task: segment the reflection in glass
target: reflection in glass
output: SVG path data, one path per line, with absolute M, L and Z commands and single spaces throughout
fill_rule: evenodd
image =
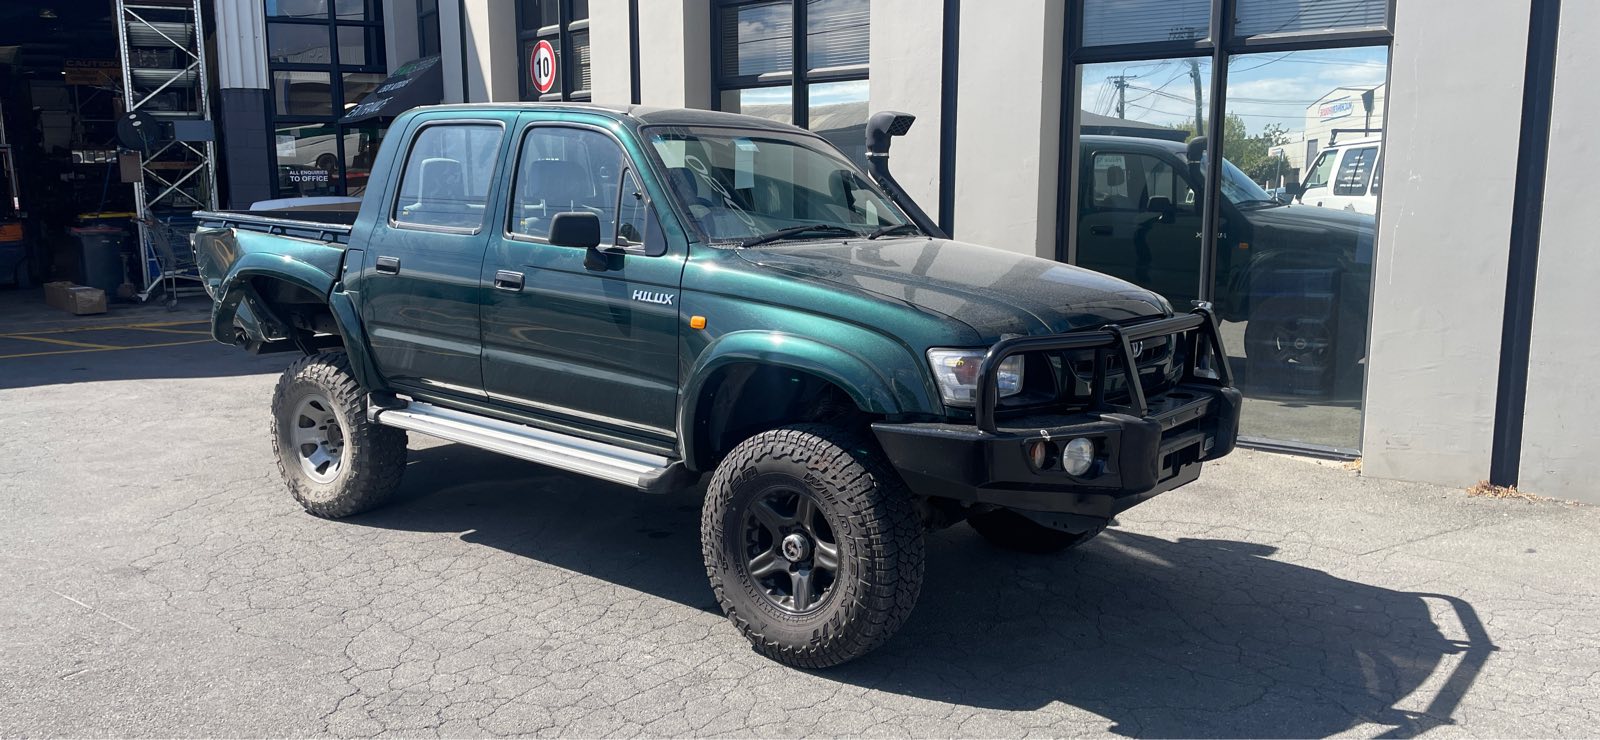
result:
M 333 112 L 332 92 L 329 73 L 312 71 L 273 71 L 272 75 L 275 110 L 280 115 L 327 116 Z
M 346 109 L 360 103 L 363 99 L 380 85 L 386 76 L 379 73 L 343 73 L 343 82 L 344 108 Z
M 284 23 L 268 23 L 267 27 L 268 33 L 268 61 L 290 63 L 328 65 L 332 62 L 328 26 Z
M 345 165 L 345 191 L 347 195 L 356 196 L 361 195 L 366 188 L 369 176 L 386 128 L 376 124 L 362 124 L 354 127 L 347 127 L 343 129 Z
M 1389 0 L 1238 0 L 1235 15 L 1235 34 L 1241 36 L 1318 32 L 1385 26 Z
M 295 124 L 278 126 L 275 130 L 275 141 L 278 189 L 282 197 L 336 195 L 340 174 L 337 128 L 334 124 Z
M 1208 38 L 1211 0 L 1083 0 L 1082 42 L 1084 46 L 1096 46 L 1198 39 Z
M 723 76 L 752 76 L 775 72 L 789 71 L 792 65 L 793 33 L 793 7 L 789 0 L 776 1 L 725 8 L 722 15 L 721 46 L 723 55 L 722 68 Z
M 814 84 L 809 86 L 809 129 L 819 134 L 836 146 L 861 168 L 866 168 L 865 126 L 869 113 L 868 99 L 869 83 L 865 80 Z
M 793 95 L 792 88 L 788 86 L 726 90 L 721 93 L 719 111 L 749 115 L 785 123 L 793 123 Z
M 811 69 L 829 68 L 867 64 L 869 60 L 869 30 L 870 0 L 809 0 L 807 7 L 807 66 Z
M 1352 449 L 1358 446 L 1375 230 L 1376 194 L 1370 189 L 1382 152 L 1382 104 L 1388 52 L 1382 48 L 1243 54 L 1230 60 L 1223 155 L 1230 165 L 1225 175 L 1213 297 L 1236 378 L 1247 399 L 1242 435 Z
M 338 45 L 339 64 L 346 66 L 364 66 L 369 64 L 368 49 L 377 46 L 377 29 L 360 26 L 341 26 L 336 29 Z M 368 40 L 371 36 L 373 43 L 369 45 Z
M 1205 132 L 1210 78 L 1210 59 L 1194 58 L 1080 66 L 1080 121 L 1076 201 L 1077 219 L 1074 231 L 1077 265 L 1119 277 L 1162 294 L 1175 306 L 1187 306 L 1198 297 L 1201 282 L 1203 169 L 1187 162 L 1186 142 Z
M 306 18 L 325 19 L 328 14 L 328 7 L 327 0 L 266 0 L 265 7 L 267 17 Z
M 335 0 L 334 11 L 337 20 L 346 21 L 361 21 L 370 20 L 369 0 Z

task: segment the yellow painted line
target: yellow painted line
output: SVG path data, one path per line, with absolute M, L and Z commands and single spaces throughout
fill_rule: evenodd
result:
M 134 327 L 126 330 L 131 331 L 154 332 L 176 334 L 211 336 L 212 332 L 208 331 L 148 327 Z
M 83 348 L 98 349 L 116 349 L 120 346 L 101 344 L 89 343 L 38 336 L 20 335 L 0 335 L 0 338 L 23 340 L 49 343 Z
M 215 341 L 207 339 L 205 340 L 191 340 L 121 347 L 112 347 L 108 346 L 40 352 L 0 355 L 0 360 L 52 355 L 57 355 L 126 350 L 167 347 L 207 343 Z
M 155 322 L 124 324 L 98 325 L 91 325 L 32 331 L 23 331 L 0 334 L 0 337 L 9 337 L 73 333 L 83 331 L 98 331 L 132 329 L 159 329 L 163 328 L 209 324 L 209 320 L 191 320 L 187 321 Z

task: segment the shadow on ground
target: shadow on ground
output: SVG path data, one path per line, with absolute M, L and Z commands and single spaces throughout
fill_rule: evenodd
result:
M 917 609 L 901 633 L 881 650 L 855 663 L 816 674 L 828 680 L 940 702 L 999 710 L 1034 710 L 1060 701 L 1106 717 L 1113 733 L 1144 736 L 1325 736 L 1368 723 L 1391 728 L 1387 736 L 1410 736 L 1446 724 L 1493 648 L 1471 605 L 1452 597 L 1387 590 L 1274 559 L 1271 546 L 1216 539 L 1166 539 L 1116 530 L 1078 551 L 1055 557 L 1023 556 L 994 550 L 963 526 L 930 536 L 927 580 Z M 717 610 L 704 579 L 698 540 L 700 491 L 649 497 L 455 444 L 413 450 L 400 502 L 350 524 L 415 531 L 464 532 L 464 539 L 703 610 Z

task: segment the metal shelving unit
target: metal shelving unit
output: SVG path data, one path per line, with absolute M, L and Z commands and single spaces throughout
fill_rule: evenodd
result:
M 209 97 L 209 76 L 205 58 L 202 0 L 115 0 L 122 69 L 125 112 L 141 112 L 164 125 L 193 126 L 190 122 L 204 122 L 200 127 L 214 132 Z M 158 253 L 146 218 L 179 220 L 196 210 L 213 210 L 218 206 L 215 133 L 198 140 L 180 134 L 173 140 L 162 140 L 139 152 L 141 176 L 134 184 L 142 269 L 140 300 L 144 300 L 160 289 L 171 291 L 177 280 L 192 277 Z M 185 292 L 200 290 L 197 277 L 193 288 L 185 286 Z

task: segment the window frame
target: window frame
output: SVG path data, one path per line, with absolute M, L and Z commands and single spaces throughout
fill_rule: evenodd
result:
M 541 3 L 554 3 L 557 14 L 557 24 L 542 26 L 529 25 L 537 20 L 524 18 L 524 3 L 515 1 L 519 87 L 518 99 L 527 102 L 586 102 L 592 100 L 592 89 L 577 89 L 576 84 L 581 78 L 578 63 L 578 46 L 572 41 L 575 32 L 589 33 L 590 17 L 574 18 L 573 0 L 540 0 Z M 533 88 L 525 52 L 529 45 L 540 40 L 550 40 L 558 55 L 559 90 L 544 94 L 530 94 Z M 592 34 L 590 40 L 592 82 Z
M 387 227 L 394 230 L 419 231 L 460 235 L 477 235 L 483 232 L 494 205 L 494 190 L 498 182 L 503 159 L 506 125 L 501 120 L 482 118 L 455 118 L 423 121 L 407 134 L 409 138 L 403 157 L 398 159 L 399 166 L 386 210 Z M 471 228 L 412 223 L 396 219 L 411 158 L 422 135 L 428 128 L 448 125 L 492 127 L 500 129 L 500 140 L 497 146 L 496 159 L 486 196 L 485 215 L 476 227 Z
M 791 5 L 791 55 L 789 71 L 753 75 L 724 75 L 724 64 L 728 50 L 722 44 L 723 19 L 731 12 L 736 19 L 739 7 L 771 3 L 773 0 L 717 0 L 711 11 L 712 51 L 711 58 L 713 87 L 712 110 L 722 110 L 722 93 L 752 89 L 791 87 L 791 123 L 798 127 L 810 130 L 810 85 L 837 82 L 866 81 L 870 79 L 870 41 L 868 62 L 863 64 L 813 69 L 809 68 L 808 0 L 780 0 Z
M 658 257 L 666 253 L 665 249 L 654 252 L 648 249 L 649 225 L 650 220 L 659 220 L 659 215 L 653 208 L 653 199 L 641 173 L 650 171 L 639 166 L 620 137 L 613 131 L 605 127 L 587 123 L 570 121 L 536 120 L 525 124 L 515 138 L 504 214 L 501 237 L 507 240 L 570 249 L 574 248 L 552 244 L 547 237 L 539 237 L 519 232 L 512 228 L 514 208 L 516 202 L 518 182 L 522 174 L 522 159 L 528 136 L 537 128 L 566 128 L 600 133 L 615 145 L 620 155 L 621 166 L 618 171 L 618 191 L 613 214 L 612 244 L 599 244 L 601 251 Z M 620 202 L 623 178 L 627 173 L 633 173 L 643 199 L 646 217 L 645 242 L 635 245 L 616 244 L 621 220 Z
M 1079 239 L 1079 191 L 1091 184 L 1081 182 L 1079 170 L 1082 150 L 1079 120 L 1080 67 L 1111 63 L 1127 64 L 1174 59 L 1208 58 L 1211 62 L 1204 114 L 1207 125 L 1206 170 L 1194 213 L 1201 218 L 1198 300 L 1209 302 L 1218 299 L 1217 274 L 1227 223 L 1222 192 L 1223 136 L 1216 135 L 1213 126 L 1226 120 L 1228 111 L 1229 62 L 1238 55 L 1374 47 L 1388 50 L 1385 86 L 1392 77 L 1397 0 L 1386 0 L 1385 22 L 1380 26 L 1251 35 L 1237 34 L 1235 21 L 1240 0 L 1210 0 L 1209 26 L 1202 34 L 1156 41 L 1087 46 L 1083 44 L 1084 0 L 1068 0 L 1059 104 L 1061 125 L 1055 220 L 1055 258 L 1062 263 L 1076 264 Z M 1311 443 L 1259 439 L 1241 436 L 1241 444 L 1256 444 L 1342 457 L 1359 457 L 1360 441 L 1355 448 L 1332 447 Z M 1367 407 L 1364 395 L 1360 405 L 1363 415 Z M 1369 387 L 1363 378 L 1363 393 Z
M 338 3 L 329 0 L 325 15 L 310 17 L 273 16 L 269 13 L 264 2 L 261 11 L 270 51 L 270 24 L 294 25 L 324 28 L 331 58 L 327 64 L 273 61 L 269 54 L 266 60 L 269 85 L 277 72 L 318 72 L 328 74 L 330 113 L 326 115 L 279 113 L 276 87 L 269 88 L 269 106 L 267 112 L 267 127 L 274 137 L 271 149 L 272 193 L 276 198 L 299 197 L 298 192 L 280 188 L 276 133 L 279 128 L 297 125 L 325 125 L 333 127 L 340 172 L 332 194 L 345 197 L 349 191 L 349 154 L 346 150 L 345 138 L 359 129 L 371 127 L 365 122 L 347 125 L 339 123 L 345 112 L 344 75 L 348 73 L 371 73 L 387 76 L 387 45 L 384 40 L 384 15 L 382 2 L 365 2 L 365 20 L 340 20 L 336 12 Z M 340 59 L 338 33 L 341 28 L 361 28 L 366 59 L 363 64 L 346 64 Z

